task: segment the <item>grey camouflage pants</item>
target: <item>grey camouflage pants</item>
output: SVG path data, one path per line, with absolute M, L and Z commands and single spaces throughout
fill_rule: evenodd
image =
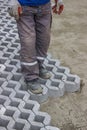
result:
M 38 78 L 39 74 L 39 65 L 43 63 L 45 56 L 46 58 L 48 47 L 49 47 L 50 39 L 50 33 L 51 15 L 51 7 L 50 3 L 47 3 L 47 4 L 35 7 L 27 6 L 22 6 L 23 12 L 18 21 L 17 22 L 18 31 L 20 39 L 21 44 L 20 57 L 22 72 L 24 74 L 25 80 L 29 81 L 34 79 Z

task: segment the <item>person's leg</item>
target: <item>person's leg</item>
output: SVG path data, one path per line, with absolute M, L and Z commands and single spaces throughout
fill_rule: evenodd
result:
M 39 73 L 39 69 L 38 62 L 36 56 L 36 37 L 35 24 L 33 11 L 34 12 L 36 11 L 33 8 L 29 7 L 25 6 L 27 7 L 23 7 L 23 13 L 20 17 L 19 21 L 17 22 L 18 30 L 19 35 L 21 44 L 20 56 L 21 66 L 22 73 L 24 74 L 25 81 L 27 85 L 27 89 L 28 89 L 35 94 L 42 93 L 42 88 L 39 82 L 38 81 Z
M 23 13 L 20 17 L 19 21 L 17 22 L 18 30 L 19 35 L 21 44 L 20 57 L 21 57 L 20 62 L 21 60 L 22 73 L 24 74 L 25 78 L 25 80 L 29 80 L 28 81 L 38 78 L 39 71 L 38 67 L 38 63 L 36 57 L 36 50 L 35 46 L 36 42 L 36 36 L 35 27 L 34 16 L 32 12 L 31 13 L 29 12 L 31 8 L 29 10 L 28 8 L 30 7 L 25 6 L 27 7 L 23 7 Z
M 35 18 L 36 24 L 36 43 L 37 57 L 39 65 L 40 71 L 40 76 L 40 77 L 48 79 L 46 78 L 50 78 L 50 76 L 48 72 L 47 73 L 46 69 L 43 68 L 43 63 L 44 59 L 47 55 L 48 47 L 49 49 L 50 39 L 51 23 L 52 18 L 51 15 L 51 6 L 49 2 L 48 4 L 41 6 L 38 8 L 38 12 Z M 41 76 L 43 74 L 45 75 Z

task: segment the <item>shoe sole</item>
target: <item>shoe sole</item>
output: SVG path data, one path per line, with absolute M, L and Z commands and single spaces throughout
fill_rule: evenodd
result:
M 43 90 L 43 88 L 40 88 L 36 90 L 32 90 L 31 88 L 27 90 L 31 91 L 33 94 L 42 94 Z
M 40 78 L 45 79 L 50 79 L 51 77 L 51 75 L 45 76 L 43 76 L 39 75 Z

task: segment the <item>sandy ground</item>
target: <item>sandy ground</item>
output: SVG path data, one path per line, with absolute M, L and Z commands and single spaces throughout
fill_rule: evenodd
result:
M 61 98 L 51 99 L 45 103 L 41 105 L 41 110 L 44 111 L 48 112 L 51 115 L 52 119 L 52 125 L 53 125 L 62 129 L 60 130 L 87 130 L 87 0 L 64 0 L 65 6 L 65 8 L 63 14 L 60 16 L 55 15 L 53 16 L 52 33 L 51 44 L 49 50 L 49 51 L 52 55 L 54 59 L 58 59 L 61 61 L 61 65 L 65 66 L 70 68 L 72 74 L 76 74 L 82 79 L 83 79 L 84 84 L 81 92 L 72 93 L 66 94 L 62 97 Z

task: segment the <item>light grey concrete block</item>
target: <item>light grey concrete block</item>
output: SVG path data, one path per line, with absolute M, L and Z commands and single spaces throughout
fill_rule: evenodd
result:
M 12 78 L 13 74 L 10 72 L 2 71 L 0 74 L 0 78 L 3 78 L 7 80 L 8 81 Z
M 4 114 L 6 110 L 6 109 L 3 105 L 0 109 L 0 116 L 4 115 Z
M 14 65 L 6 65 L 6 68 L 3 70 L 5 71 L 13 73 L 13 74 L 16 73 L 17 69 L 18 70 L 16 66 Z
M 28 92 L 19 90 L 18 89 L 14 89 L 16 90 L 16 93 L 15 98 L 19 98 L 25 101 L 25 102 L 29 100 L 30 98 L 30 94 Z
M 63 73 L 56 72 L 53 74 L 52 75 L 50 79 L 51 80 L 60 80 L 61 82 L 65 80 L 66 80 L 66 75 Z
M 48 130 L 61 130 L 59 128 L 50 126 L 49 126 L 44 127 Z
M 48 89 L 49 97 L 59 97 L 64 95 L 65 90 L 64 83 L 59 80 L 48 80 L 46 84 L 46 85 Z
M 13 88 L 15 90 L 19 90 L 21 88 L 21 84 L 17 81 L 11 80 L 9 80 L 7 86 L 9 88 Z
M 4 115 L 1 115 L 0 118 L 0 127 L 2 127 L 7 128 L 11 121 L 12 122 L 13 121 L 12 118 Z
M 36 124 L 37 123 L 33 123 L 30 128 L 30 130 L 40 130 L 42 127 L 41 126 Z
M 0 56 L 3 56 L 3 53 L 4 52 L 0 51 Z
M 6 130 L 6 128 L 5 127 L 1 127 L 0 125 L 0 130 Z
M 45 63 L 44 63 L 46 67 L 46 68 L 48 71 L 52 71 L 54 67 L 54 65 L 52 65 L 48 64 L 45 60 Z
M 58 67 L 60 65 L 60 61 L 58 59 L 54 59 L 50 58 L 48 60 L 48 64 L 55 65 L 53 66 Z
M 6 65 L 5 64 L 5 63 L 8 59 L 9 58 L 3 57 L 1 54 L 0 57 L 0 64 Z
M 19 106 L 19 109 L 23 111 L 28 111 L 26 112 L 30 111 L 28 112 L 32 111 L 34 113 L 36 113 L 40 108 L 40 104 L 37 102 L 32 100 L 28 100 L 28 102 L 27 100 L 25 104 L 25 102 L 21 102 Z
M 13 59 L 14 55 L 14 54 L 9 52 L 5 52 L 3 55 L 3 57 L 10 58 L 8 59 Z
M 51 121 L 51 117 L 48 113 L 39 111 L 36 111 L 35 113 L 36 115 L 34 120 L 38 122 L 42 122 L 44 125 L 45 126 L 50 125 Z
M 33 100 L 38 101 L 40 103 L 47 101 L 48 97 L 48 89 L 43 85 L 42 84 L 43 92 L 42 94 L 34 94 L 30 91 L 28 89 L 28 91 L 30 95 L 30 99 Z
M 69 92 L 74 92 L 79 90 L 80 88 L 80 78 L 76 75 L 74 75 L 68 74 L 66 80 L 64 82 L 66 91 Z
M 14 73 L 13 77 L 10 79 L 14 81 L 19 81 L 19 83 L 22 77 L 22 74 L 18 73 Z
M 59 128 L 51 126 L 47 126 L 44 128 L 39 129 L 41 130 L 61 130 Z
M 2 86 L 6 80 L 6 79 L 0 77 L 0 87 L 2 87 Z
M 7 50 L 7 47 L 6 46 L 2 46 L 1 44 L 0 48 L 0 52 L 1 50 L 4 54 Z
M 44 125 L 41 119 L 40 121 L 39 118 L 42 119 L 38 116 L 34 115 L 33 117 L 29 119 L 30 124 L 34 126 L 35 126 L 40 128 L 45 126 Z
M 5 110 L 6 109 L 4 113 L 5 116 L 12 117 L 12 119 L 16 120 L 16 119 L 21 112 L 20 112 L 18 108 L 10 106 L 5 106 Z
M 16 121 L 12 120 L 10 121 L 7 127 L 8 130 L 29 130 L 30 126 L 30 124 L 25 120 L 20 119 L 16 119 Z
M 7 85 L 6 81 L 5 83 L 2 87 L 2 92 L 0 92 L 0 94 L 6 96 L 10 98 L 11 95 L 13 95 L 14 91 L 15 90 L 11 88 L 7 88 L 6 84 Z
M 53 70 L 54 75 L 56 73 L 61 73 L 66 75 L 70 73 L 70 69 L 66 67 L 62 66 L 56 66 Z
M 10 101 L 10 100 L 7 96 L 1 95 L 0 96 L 0 105 L 7 106 L 7 105 Z
M 26 120 L 30 123 L 31 120 L 33 120 L 31 119 L 35 117 L 35 115 L 32 111 L 32 110 L 21 109 L 21 110 L 20 114 L 19 112 L 17 116 L 17 114 L 14 114 L 14 117 L 15 119 L 18 118 Z

